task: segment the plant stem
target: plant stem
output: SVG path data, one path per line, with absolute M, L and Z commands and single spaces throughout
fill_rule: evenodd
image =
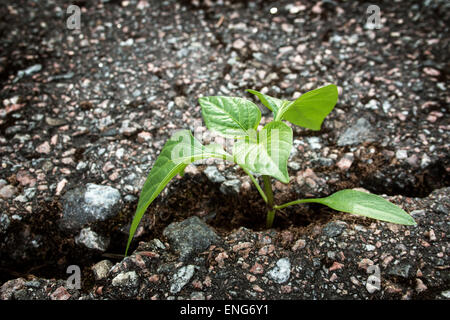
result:
M 304 203 L 321 203 L 321 200 L 323 199 L 316 199 L 312 198 L 314 199 L 303 199 L 297 200 L 280 205 L 279 206 L 277 205 L 274 206 L 274 209 L 278 209 L 276 210 L 282 209 L 289 206 Z
M 263 191 L 261 187 L 255 177 L 251 174 L 249 170 L 248 170 L 242 166 L 241 167 L 245 173 L 249 176 L 252 181 L 263 199 L 267 204 L 268 202 L 268 200 L 266 195 Z
M 266 227 L 271 229 L 275 215 L 274 200 L 271 183 L 270 178 L 268 175 L 263 175 L 263 180 L 265 193 L 267 197 L 267 202 L 269 209 L 267 214 L 266 223 Z

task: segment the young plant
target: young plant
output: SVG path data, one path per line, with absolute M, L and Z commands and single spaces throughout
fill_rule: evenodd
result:
M 206 126 L 215 133 L 234 140 L 232 154 L 227 153 L 219 144 L 202 145 L 188 130 L 178 131 L 167 141 L 149 174 L 142 189 L 134 218 L 131 225 L 126 250 L 126 255 L 138 225 L 147 208 L 154 200 L 173 177 L 184 172 L 185 166 L 195 161 L 210 158 L 221 159 L 238 164 L 250 178 L 267 205 L 267 229 L 272 226 L 276 211 L 292 205 L 304 203 L 320 203 L 335 210 L 404 225 L 416 225 L 414 219 L 400 208 L 379 196 L 355 190 L 342 190 L 323 198 L 301 199 L 283 204 L 275 204 L 271 184 L 271 177 L 285 183 L 289 182 L 287 163 L 293 144 L 293 131 L 283 120 L 299 126 L 313 130 L 320 130 L 323 120 L 331 112 L 338 100 L 338 93 L 336 85 L 329 85 L 307 92 L 294 101 L 277 99 L 253 90 L 246 90 L 259 98 L 262 104 L 273 112 L 273 121 L 265 125 L 261 130 L 257 131 L 261 118 L 260 108 L 252 102 L 238 97 L 215 96 L 201 97 L 199 101 Z M 252 173 L 261 175 L 264 186 L 263 190 Z

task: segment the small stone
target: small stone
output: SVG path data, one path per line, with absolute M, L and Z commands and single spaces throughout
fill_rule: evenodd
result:
M 447 299 L 450 299 L 450 290 L 446 290 L 441 292 L 441 296 Z
M 220 189 L 221 192 L 226 195 L 235 195 L 239 194 L 240 190 L 241 182 L 239 179 L 233 179 L 231 180 L 227 180 L 221 184 Z
M 293 32 L 294 28 L 294 26 L 290 24 L 284 23 L 281 26 L 282 30 L 287 33 L 289 33 Z
M 419 293 L 421 293 L 427 290 L 428 289 L 426 285 L 424 284 L 422 280 L 417 278 L 416 281 L 416 291 Z
M 152 137 L 151 133 L 143 131 L 144 132 L 140 132 L 137 136 L 137 141 L 140 143 L 142 143 L 150 141 L 152 138 Z
M 17 193 L 17 189 L 14 186 L 10 185 L 6 185 L 0 189 L 0 198 L 5 199 L 5 200 L 10 198 L 15 197 L 13 196 Z
M 0 234 L 5 234 L 10 225 L 10 220 L 8 216 L 4 213 L 0 214 Z
M 435 233 L 433 229 L 432 228 L 429 232 L 429 237 L 430 241 L 436 241 L 437 239 Z
M 17 76 L 18 78 L 22 78 L 24 76 L 29 76 L 42 70 L 42 65 L 40 64 L 36 64 L 34 65 L 29 67 L 23 70 L 18 71 Z
M 61 126 L 67 123 L 66 120 L 62 119 L 54 118 L 50 117 L 46 117 L 46 123 L 50 126 L 56 127 Z
M 288 165 L 288 167 L 293 170 L 296 171 L 300 170 L 301 167 L 299 163 L 297 162 L 291 161 L 293 162 L 289 162 Z
M 408 155 L 406 150 L 397 150 L 396 153 L 396 157 L 398 160 L 402 160 L 408 158 Z
M 365 258 L 363 259 L 359 262 L 358 263 L 358 268 L 362 269 L 367 270 L 368 267 L 375 264 L 374 263 L 372 260 Z
M 139 279 L 136 272 L 134 271 L 130 271 L 128 272 L 124 272 L 119 274 L 115 277 L 114 277 L 112 281 L 112 285 L 116 287 L 129 287 L 134 288 L 138 287 L 139 283 Z
M 204 171 L 205 174 L 210 181 L 214 183 L 221 183 L 225 181 L 226 179 L 218 170 L 216 166 L 208 166 Z
M 50 296 L 51 300 L 68 300 L 71 296 L 63 286 L 59 286 Z
M 226 252 L 221 252 L 216 256 L 215 260 L 218 264 L 219 267 L 223 267 L 224 265 L 224 260 L 228 258 L 229 257 Z
M 296 241 L 292 248 L 293 251 L 297 251 L 299 249 L 303 249 L 306 245 L 306 241 L 302 239 L 300 239 Z
M 373 128 L 369 122 L 364 118 L 360 118 L 354 125 L 350 127 L 339 137 L 338 142 L 338 146 L 356 145 L 366 141 L 369 142 L 374 141 L 374 132 Z
M 388 113 L 391 108 L 391 104 L 390 102 L 386 100 L 385 102 L 384 100 L 382 107 L 384 112 L 387 113 Z
M 234 41 L 232 45 L 234 49 L 240 50 L 244 48 L 246 45 L 246 44 L 243 40 L 239 39 L 238 39 Z
M 51 150 L 50 144 L 49 144 L 48 141 L 45 142 L 38 146 L 36 150 L 38 153 L 45 154 L 49 154 Z
M 190 259 L 196 254 L 208 249 L 210 245 L 215 244 L 220 240 L 216 232 L 197 216 L 193 216 L 183 221 L 171 223 L 163 232 L 163 235 L 168 238 L 171 248 L 180 253 L 180 261 L 186 261 Z
M 274 268 L 268 272 L 268 276 L 272 279 L 277 283 L 281 284 L 286 282 L 289 280 L 290 274 L 290 270 L 291 266 L 290 262 L 288 258 L 282 258 L 277 261 L 276 266 L 275 268 Z
M 440 75 L 440 71 L 437 70 L 433 68 L 427 67 L 426 66 L 423 70 L 423 71 L 426 75 L 434 77 L 438 77 Z
M 88 183 L 86 187 L 82 187 L 71 190 L 66 193 L 63 198 L 63 217 L 60 222 L 61 227 L 68 230 L 79 230 L 87 224 L 106 220 L 115 216 L 119 213 L 120 209 L 121 199 L 120 193 L 116 188 Z
M 379 108 L 379 104 L 380 104 L 377 100 L 373 99 L 371 99 L 364 107 L 364 108 L 372 110 L 377 110 Z
M 264 269 L 262 265 L 256 262 L 255 263 L 250 270 L 251 273 L 256 274 L 262 274 L 264 271 Z
M 339 236 L 345 229 L 347 225 L 345 222 L 339 221 L 332 221 L 334 222 L 330 222 L 321 230 L 324 236 L 333 238 Z
M 311 149 L 316 150 L 323 148 L 320 142 L 320 138 L 318 137 L 309 137 L 308 139 L 307 137 L 307 141 L 311 148 Z
M 367 251 L 374 251 L 375 250 L 375 246 L 370 244 L 366 244 L 365 246 Z
M 106 238 L 99 235 L 95 232 L 93 231 L 89 228 L 85 228 L 81 230 L 79 235 L 75 237 L 75 243 L 79 244 L 80 245 L 81 244 L 90 249 L 98 250 L 103 252 L 106 251 L 109 245 L 109 239 Z
M 0 299 L 3 300 L 9 300 L 14 298 L 14 293 L 24 288 L 25 284 L 25 280 L 22 278 L 18 278 L 11 280 L 7 281 L 1 286 L 0 291 Z
M 107 277 L 110 270 L 113 266 L 112 262 L 108 260 L 102 260 L 93 266 L 92 269 L 96 280 L 101 280 L 106 278 Z
M 332 266 L 329 269 L 329 271 L 333 271 L 341 269 L 344 267 L 344 264 L 342 264 L 336 261 L 334 261 Z
M 336 164 L 340 170 L 341 169 L 343 171 L 347 171 L 351 166 L 353 162 L 354 158 L 354 157 L 353 153 L 349 152 L 351 153 L 345 153 L 344 155 Z
M 180 292 L 184 286 L 188 283 L 193 276 L 195 271 L 195 266 L 191 265 L 187 265 L 179 269 L 175 275 L 173 276 L 170 287 L 170 292 L 173 294 Z
M 408 279 L 411 278 L 412 274 L 412 265 L 406 262 L 401 262 L 397 264 L 392 266 L 388 272 L 389 275 L 402 278 L 404 279 Z
M 190 296 L 191 300 L 205 300 L 205 296 L 203 292 L 197 291 L 193 291 L 195 292 L 192 292 Z

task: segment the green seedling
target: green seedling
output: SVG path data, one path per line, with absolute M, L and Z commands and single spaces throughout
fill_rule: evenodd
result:
M 139 223 L 146 210 L 172 178 L 178 174 L 182 175 L 187 165 L 195 161 L 210 158 L 222 159 L 237 164 L 251 179 L 267 206 L 266 227 L 272 227 L 276 211 L 292 205 L 304 203 L 318 203 L 339 211 L 368 217 L 392 223 L 407 225 L 416 225 L 414 219 L 399 207 L 377 195 L 349 189 L 339 191 L 327 197 L 321 198 L 301 199 L 283 204 L 275 204 L 272 190 L 271 179 L 274 178 L 284 183 L 289 183 L 287 164 L 293 142 L 293 131 L 284 121 L 312 130 L 320 130 L 323 120 L 332 111 L 338 100 L 338 93 L 336 85 L 328 85 L 303 94 L 294 101 L 282 100 L 266 95 L 254 90 L 246 90 L 258 98 L 273 114 L 273 120 L 258 131 L 261 115 L 260 109 L 253 102 L 237 97 L 215 96 L 203 97 L 199 99 L 202 110 L 202 115 L 208 129 L 221 136 L 233 139 L 234 143 L 231 155 L 221 145 L 215 144 L 203 145 L 187 130 L 178 131 L 167 141 L 149 174 L 142 189 L 134 218 L 131 225 L 125 255 L 127 254 L 129 247 Z M 254 175 L 261 175 L 265 189 L 262 189 Z

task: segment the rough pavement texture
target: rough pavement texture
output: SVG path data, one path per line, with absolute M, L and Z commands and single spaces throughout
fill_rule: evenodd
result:
M 339 214 L 336 219 L 322 227 L 313 227 L 310 233 L 299 236 L 289 230 L 278 232 L 272 230 L 255 232 L 243 227 L 225 237 L 220 245 L 213 245 L 197 255 L 194 260 L 184 264 L 175 248 L 156 239 L 150 242 L 141 242 L 135 252 L 113 266 L 110 262 L 102 261 L 92 267 L 97 279 L 88 293 L 67 288 L 68 295 L 62 296 L 72 299 L 298 299 L 448 299 L 449 280 L 448 233 L 450 203 L 448 198 L 449 188 L 434 191 L 428 198 L 408 198 L 401 196 L 388 198 L 410 209 L 419 225 L 412 228 Z M 21 278 L 6 282 L 0 289 L 2 299 L 52 299 L 60 285 L 59 281 L 42 279 L 30 281 Z M 374 278 L 375 274 L 379 280 L 379 288 Z M 379 272 L 374 274 L 374 265 Z
M 13 280 L 2 285 L 2 298 L 37 298 L 120 297 L 251 298 L 448 298 L 448 242 L 449 114 L 449 5 L 447 1 L 379 1 L 382 29 L 367 28 L 366 1 L 279 1 L 275 2 L 207 1 L 78 1 L 82 7 L 81 32 L 67 30 L 65 9 L 72 1 L 16 1 L 0 7 L 0 154 L 3 162 L 0 171 L 0 254 L 1 281 L 42 275 L 56 277 L 42 266 L 47 260 L 63 269 L 57 276 L 63 278 L 68 264 L 83 264 L 86 269 L 105 258 L 85 255 L 72 235 L 66 235 L 57 227 L 63 214 L 63 196 L 70 190 L 92 183 L 117 188 L 125 202 L 116 218 L 92 231 L 111 237 L 111 252 L 121 252 L 137 198 L 148 172 L 167 138 L 176 130 L 184 128 L 200 133 L 205 131 L 197 99 L 203 95 L 235 95 L 252 99 L 244 90 L 250 87 L 280 98 L 292 99 L 304 92 L 332 82 L 338 85 L 340 94 L 336 109 L 327 117 L 319 133 L 294 127 L 294 149 L 290 156 L 290 185 L 275 184 L 276 199 L 326 195 L 342 188 L 362 187 L 375 193 L 392 195 L 394 201 L 417 216 L 417 228 L 395 227 L 374 221 L 350 220 L 345 227 L 328 226 L 326 238 L 312 232 L 323 227 L 319 222 L 300 235 L 294 228 L 269 232 L 270 242 L 262 243 L 263 233 L 243 230 L 223 235 L 224 245 L 210 249 L 202 264 L 195 264 L 193 277 L 175 296 L 169 292 L 174 273 L 183 267 L 166 252 L 125 258 L 92 293 L 75 293 L 52 280 Z M 256 192 L 244 177 L 225 164 L 217 165 L 233 193 L 242 181 L 241 192 Z M 267 272 L 277 267 L 277 260 L 288 257 L 291 267 L 288 283 L 275 284 Z M 382 289 L 368 293 L 366 268 L 373 263 L 381 267 Z M 165 202 L 199 186 L 169 187 L 161 196 L 160 208 L 177 208 Z M 155 236 L 147 232 L 154 221 L 151 212 L 138 230 L 140 240 L 150 241 Z M 207 220 L 214 219 L 214 212 L 204 212 L 207 200 L 199 198 L 195 210 Z M 203 166 L 189 168 L 195 178 L 202 173 Z M 86 257 L 87 261 L 70 261 L 70 256 Z M 242 250 L 233 251 L 232 246 L 247 242 Z M 276 240 L 290 232 L 289 242 Z M 130 271 L 135 259 L 140 267 Z M 261 124 L 271 119 L 266 112 Z M 92 281 L 85 291 L 93 291 Z

